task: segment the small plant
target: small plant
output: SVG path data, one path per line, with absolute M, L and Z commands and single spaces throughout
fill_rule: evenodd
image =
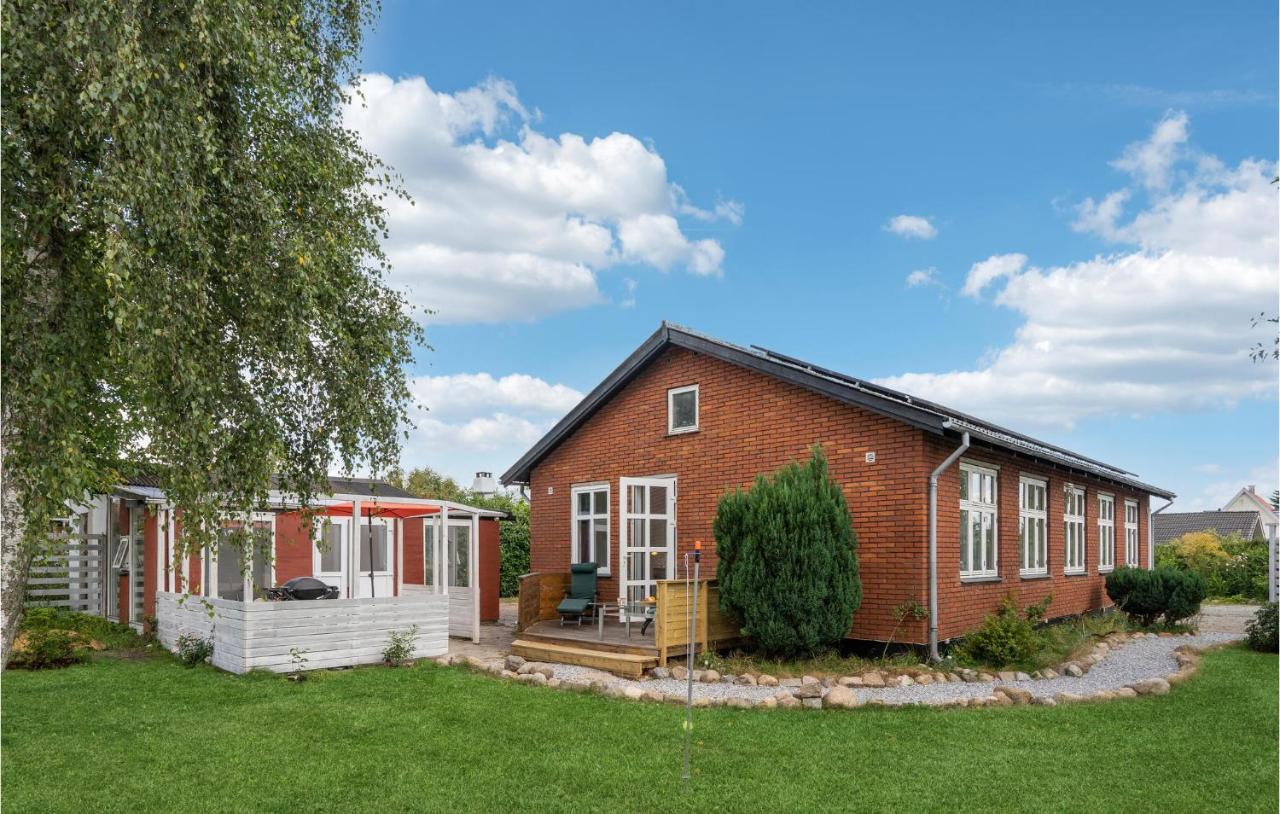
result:
M 1268 602 L 1259 609 L 1252 620 L 1248 622 L 1245 629 L 1246 635 L 1246 642 L 1251 649 L 1263 652 L 1280 652 L 1280 605 L 1275 602 Z
M 1035 623 L 1043 619 L 1052 600 L 1052 596 L 1046 596 L 1042 601 L 1020 611 L 1014 597 L 1011 593 L 1003 599 L 996 614 L 986 616 L 982 625 L 978 630 L 966 637 L 957 648 L 957 654 L 962 660 L 970 663 L 995 667 L 1025 663 L 1031 660 L 1042 644 L 1035 631 Z
M 416 623 L 406 631 L 394 631 L 390 633 L 388 646 L 383 651 L 384 661 L 391 666 L 407 666 L 413 663 L 416 641 L 419 629 Z
M 66 630 L 49 629 L 23 632 L 15 642 L 9 666 L 34 670 L 65 667 L 83 661 L 85 657 L 85 646 L 82 638 L 75 632 Z
M 292 668 L 288 674 L 288 679 L 295 682 L 300 682 L 305 680 L 306 676 L 304 672 L 305 666 L 309 660 L 306 656 L 307 649 L 294 646 L 290 648 L 289 652 L 291 668 Z
M 892 612 L 895 624 L 885 644 L 881 659 L 887 657 L 889 649 L 904 620 L 909 616 L 918 621 L 928 618 L 928 610 L 915 599 L 910 599 L 895 607 Z
M 180 662 L 187 667 L 193 667 L 212 658 L 214 647 L 212 638 L 207 639 L 192 633 L 184 633 L 179 636 L 176 643 L 176 655 Z

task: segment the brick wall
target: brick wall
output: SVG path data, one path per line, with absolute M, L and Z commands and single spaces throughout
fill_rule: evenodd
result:
M 851 638 L 885 640 L 894 626 L 892 608 L 909 599 L 927 604 L 927 527 L 928 473 L 956 446 L 893 419 L 835 401 L 752 371 L 678 347 L 664 352 L 549 455 L 531 473 L 531 571 L 566 572 L 570 561 L 571 487 L 576 484 L 607 482 L 610 487 L 610 576 L 601 580 L 601 597 L 618 596 L 619 478 L 670 475 L 677 476 L 677 559 L 698 540 L 704 541 L 703 572 L 714 572 L 716 561 L 712 528 L 717 500 L 730 487 L 748 487 L 758 474 L 807 457 L 811 444 L 822 443 L 834 478 L 847 498 L 856 532 L 864 602 L 851 621 Z M 1146 496 L 1034 466 L 1003 452 L 974 449 L 967 459 L 999 465 L 998 500 L 999 582 L 961 583 L 959 575 L 959 468 L 954 466 L 941 478 L 939 492 L 939 567 L 940 637 L 945 639 L 974 628 L 1011 589 L 1025 605 L 1052 591 L 1051 617 L 1099 607 L 1107 600 L 1098 571 L 1097 494 L 1099 487 L 1116 496 L 1116 565 L 1124 563 L 1124 498 L 1138 498 L 1143 564 L 1146 550 Z M 1049 578 L 1025 581 L 1018 576 L 1018 475 L 1025 472 L 1048 480 Z M 1062 485 L 1068 480 L 1086 489 L 1086 576 L 1063 577 Z M 699 432 L 671 436 L 667 432 L 667 389 L 695 383 L 700 387 Z M 926 623 L 904 624 L 896 639 L 920 644 L 928 639 Z M 876 463 L 866 463 L 867 452 L 876 452 Z

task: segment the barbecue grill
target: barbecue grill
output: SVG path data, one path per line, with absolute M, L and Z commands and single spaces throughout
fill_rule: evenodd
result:
M 311 577 L 297 577 L 287 581 L 281 586 L 265 589 L 266 598 L 274 601 L 335 599 L 339 597 L 338 589 L 318 579 Z

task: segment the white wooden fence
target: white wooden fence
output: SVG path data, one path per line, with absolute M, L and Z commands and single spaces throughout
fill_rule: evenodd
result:
M 414 625 L 418 627 L 413 656 L 419 658 L 443 655 L 448 651 L 448 596 L 424 593 L 399 597 L 277 602 L 242 602 L 162 592 L 157 594 L 158 633 L 163 646 L 175 651 L 178 638 L 186 633 L 213 640 L 213 665 L 234 673 L 244 673 L 254 668 L 286 673 L 295 669 L 290 650 L 297 648 L 307 660 L 301 669 L 318 669 L 380 662 L 392 632 L 404 632 Z
M 106 611 L 103 576 L 107 569 L 107 553 L 106 534 L 59 534 L 51 537 L 49 547 L 37 555 L 31 565 L 25 596 L 25 607 L 52 606 L 102 615 Z

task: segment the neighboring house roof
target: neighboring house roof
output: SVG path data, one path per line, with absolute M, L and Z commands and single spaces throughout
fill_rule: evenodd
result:
M 1168 499 L 1174 496 L 1170 491 L 1137 481 L 1132 473 L 943 406 L 867 381 L 848 376 L 757 346 L 744 348 L 666 322 L 501 476 L 502 483 L 528 483 L 532 468 L 665 350 L 678 346 L 782 380 L 839 401 L 891 417 L 933 434 L 954 436 L 969 432 L 972 440 L 1026 455 L 1044 463 L 1072 469 Z
M 363 478 L 328 476 L 329 494 L 334 495 L 338 494 L 390 498 L 414 498 L 418 496 L 382 480 Z M 162 478 L 154 472 L 140 471 L 123 479 L 117 491 L 124 493 L 131 497 L 153 500 L 164 500 Z
M 1230 500 L 1223 506 L 1224 510 L 1256 510 L 1260 514 L 1262 524 L 1275 524 L 1280 523 L 1280 518 L 1273 509 L 1269 501 L 1256 493 L 1256 487 L 1250 486 L 1243 488 Z
M 1154 540 L 1158 546 L 1189 533 L 1212 530 L 1224 536 L 1235 534 L 1247 539 L 1252 539 L 1260 535 L 1259 513 L 1251 511 L 1215 511 L 1170 513 L 1160 512 L 1152 515 Z

